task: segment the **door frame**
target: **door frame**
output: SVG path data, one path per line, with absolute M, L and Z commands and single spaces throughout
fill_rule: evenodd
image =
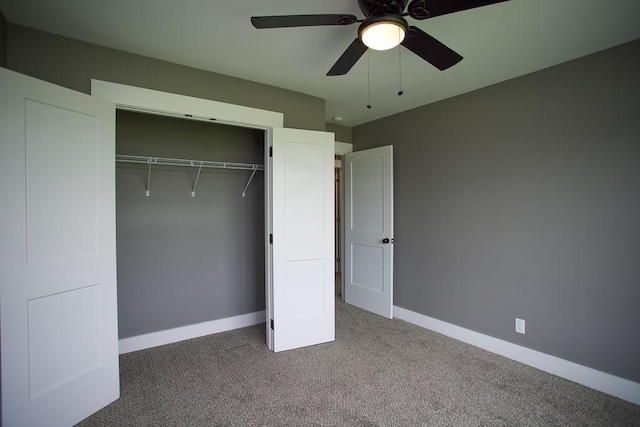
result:
M 182 95 L 91 79 L 91 95 L 114 103 L 116 110 L 122 110 L 192 120 L 203 121 L 255 129 L 264 131 L 265 188 L 265 230 L 264 243 L 266 248 L 265 253 L 265 320 L 272 318 L 272 273 L 271 269 L 272 261 L 271 248 L 268 241 L 268 237 L 271 232 L 271 200 L 269 196 L 270 181 L 266 178 L 271 175 L 269 168 L 269 147 L 274 127 L 284 127 L 284 113 L 275 112 Z M 267 326 L 267 347 L 272 351 L 272 330 Z
M 345 301 L 345 286 L 344 265 L 345 243 L 344 239 L 345 235 L 344 221 L 345 213 L 345 203 L 344 205 L 345 198 L 344 175 L 344 155 L 353 152 L 353 144 L 336 141 L 335 146 L 335 155 L 339 155 L 341 157 L 342 165 L 339 171 L 339 182 L 340 188 L 339 193 L 340 213 L 339 211 L 340 221 L 339 230 L 340 238 L 339 254 L 336 254 L 340 257 L 341 267 L 341 273 L 340 277 L 341 285 L 341 295 L 340 297 L 341 301 Z

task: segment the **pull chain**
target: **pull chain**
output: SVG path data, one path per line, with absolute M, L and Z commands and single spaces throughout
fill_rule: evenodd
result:
M 402 48 L 401 50 L 401 45 L 398 45 L 398 57 L 399 63 L 398 61 L 399 69 L 399 90 L 397 94 L 398 96 L 402 96 L 404 92 L 403 93 L 402 86 L 402 75 L 401 58 L 401 54 Z
M 368 101 L 367 108 L 370 109 L 372 108 L 370 99 L 370 54 L 368 50 L 367 53 L 367 89 Z

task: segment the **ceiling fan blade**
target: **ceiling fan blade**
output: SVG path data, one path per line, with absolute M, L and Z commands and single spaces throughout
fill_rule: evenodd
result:
M 411 26 L 407 35 L 402 44 L 405 47 L 435 67 L 442 71 L 456 64 L 461 61 L 463 57 L 417 27 Z
M 356 38 L 345 51 L 329 71 L 326 76 L 344 75 L 349 71 L 368 49 L 366 45 L 358 38 Z
M 430 0 L 426 2 L 426 8 L 429 13 L 429 17 L 434 17 L 475 8 L 502 2 L 509 0 Z
M 323 14 L 321 15 L 296 15 L 274 16 L 269 16 L 251 17 L 251 21 L 254 27 L 258 29 L 274 28 L 316 26 L 335 25 L 348 25 L 357 22 L 357 17 L 352 15 L 336 14 Z

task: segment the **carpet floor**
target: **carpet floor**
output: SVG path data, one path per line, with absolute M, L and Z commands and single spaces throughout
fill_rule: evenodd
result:
M 121 381 L 121 398 L 79 424 L 84 427 L 93 426 L 565 426 L 640 426 L 640 407 L 497 355 L 399 320 L 387 320 L 336 300 L 336 342 L 273 354 L 266 348 L 264 324 L 122 355 L 120 359 Z

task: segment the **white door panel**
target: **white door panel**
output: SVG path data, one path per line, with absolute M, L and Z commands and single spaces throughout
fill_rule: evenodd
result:
M 2 425 L 35 425 L 66 426 L 75 424 L 119 397 L 115 252 L 115 186 L 114 181 L 115 105 L 0 68 L 0 91 L 3 95 L 0 104 L 0 212 L 3 220 L 0 233 L 0 267 L 2 378 Z
M 273 242 L 271 246 L 273 259 L 270 315 L 273 320 L 272 347 L 273 351 L 281 351 L 335 340 L 334 261 L 334 207 L 333 194 L 334 138 L 330 133 L 277 128 L 273 128 L 272 140 L 271 175 L 272 183 L 272 226 Z
M 345 173 L 345 302 L 389 318 L 393 318 L 393 170 L 392 145 L 346 154 L 344 163 Z

